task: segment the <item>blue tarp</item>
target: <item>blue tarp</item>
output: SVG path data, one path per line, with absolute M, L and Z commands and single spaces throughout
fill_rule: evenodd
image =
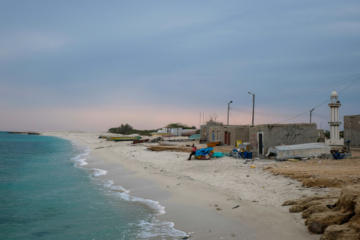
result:
M 211 147 L 207 148 L 205 148 L 197 150 L 195 154 L 196 158 L 198 156 L 203 156 L 208 154 L 214 149 Z
M 231 153 L 231 157 L 232 156 L 236 158 L 251 159 L 252 159 L 252 152 L 244 151 L 246 152 L 238 152 L 238 150 L 234 148 Z
M 212 157 L 217 158 L 219 158 L 224 157 L 224 153 L 220 152 L 215 152 L 212 156 Z

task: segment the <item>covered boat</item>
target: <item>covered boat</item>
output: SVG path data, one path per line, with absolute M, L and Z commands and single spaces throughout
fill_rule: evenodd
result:
M 318 143 L 296 144 L 298 145 L 289 145 L 270 147 L 266 156 L 270 156 L 271 154 L 275 154 L 276 159 L 281 160 L 291 159 L 298 158 L 304 158 L 321 157 L 321 155 L 326 154 L 330 154 L 331 147 L 328 145 L 324 143 L 316 142 Z

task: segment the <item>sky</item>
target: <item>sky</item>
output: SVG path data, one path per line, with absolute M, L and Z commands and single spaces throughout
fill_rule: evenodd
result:
M 338 92 L 340 104 L 340 119 L 343 123 L 343 116 L 360 114 L 360 1 L 356 0 L 307 0 L 299 1 L 277 0 L 269 1 L 231 0 L 223 1 L 201 0 L 164 1 L 152 0 L 135 1 L 65 0 L 20 0 L 14 1 L 0 0 L 0 131 L 104 131 L 127 123 L 136 129 L 159 129 L 170 123 L 179 123 L 198 127 L 210 119 L 226 124 L 229 108 L 229 125 L 252 124 L 253 93 L 255 97 L 254 124 L 279 123 L 309 123 L 312 108 L 311 121 L 316 123 L 318 128 L 329 130 L 330 110 L 328 105 L 332 91 Z

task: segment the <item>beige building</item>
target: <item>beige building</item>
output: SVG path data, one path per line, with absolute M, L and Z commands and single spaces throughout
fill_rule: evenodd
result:
M 350 140 L 350 147 L 360 148 L 360 115 L 351 115 L 347 116 L 344 116 L 344 140 L 346 141 Z
M 207 142 L 220 142 L 220 144 L 236 147 L 237 140 L 244 142 L 250 142 L 254 155 L 262 155 L 266 154 L 269 147 L 284 145 L 300 144 L 317 142 L 317 128 L 315 123 L 303 123 L 301 124 L 265 124 L 252 126 L 248 125 L 205 125 L 201 126 L 201 138 Z

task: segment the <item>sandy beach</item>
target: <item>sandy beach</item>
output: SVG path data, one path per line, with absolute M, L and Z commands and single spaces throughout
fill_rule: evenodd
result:
M 130 191 L 130 195 L 153 200 L 158 202 L 165 207 L 166 212 L 157 218 L 174 223 L 176 229 L 186 232 L 193 239 L 269 239 L 288 240 L 319 239 L 320 235 L 311 235 L 308 231 L 300 214 L 289 213 L 289 207 L 281 206 L 285 201 L 306 196 L 323 195 L 329 192 L 327 188 L 304 188 L 298 181 L 278 175 L 271 174 L 261 168 L 276 165 L 277 161 L 261 159 L 245 164 L 243 160 L 227 157 L 208 160 L 198 160 L 186 161 L 190 153 L 165 151 L 161 152 L 149 151 L 147 147 L 159 144 L 151 143 L 113 142 L 98 138 L 100 134 L 109 135 L 105 133 L 71 132 L 47 132 L 42 135 L 54 136 L 70 140 L 91 149 L 88 167 L 103 169 L 109 172 L 103 178 L 110 180 Z M 178 144 L 185 146 L 194 143 L 199 148 L 207 146 L 192 142 L 182 142 Z

